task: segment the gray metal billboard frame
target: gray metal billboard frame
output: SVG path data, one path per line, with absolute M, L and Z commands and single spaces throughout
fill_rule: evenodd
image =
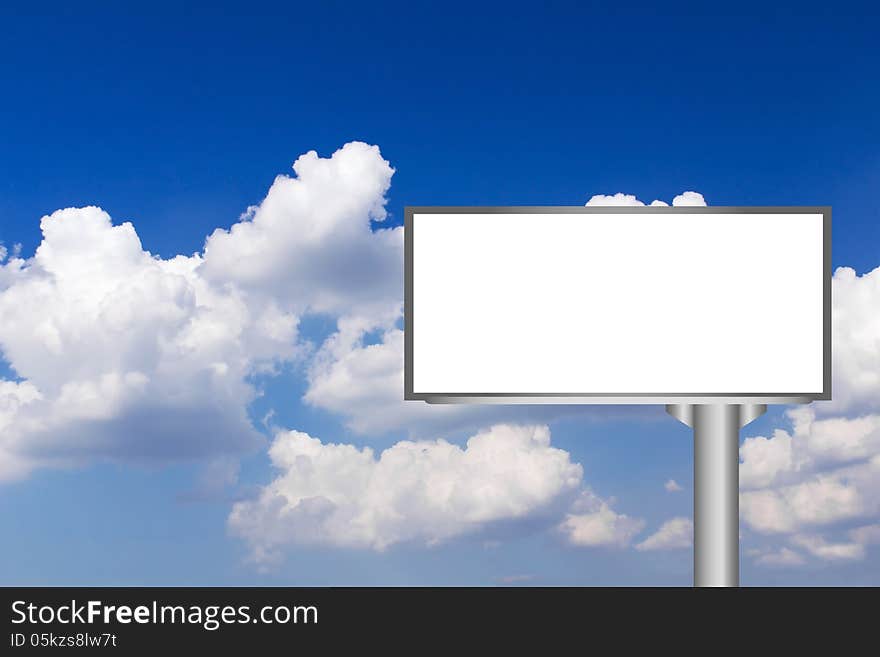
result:
M 450 207 L 405 207 L 405 291 L 404 298 L 405 344 L 404 399 L 425 401 L 431 403 L 574 404 L 669 404 L 692 403 L 802 403 L 831 399 L 831 207 L 726 207 L 720 206 L 696 207 L 642 206 L 629 207 L 615 206 L 563 207 L 557 206 L 469 207 L 454 206 Z M 721 393 L 654 393 L 650 392 L 632 393 L 535 393 L 531 392 L 503 393 L 488 391 L 414 391 L 414 362 L 413 358 L 414 338 L 413 313 L 414 297 L 413 282 L 415 214 L 654 214 L 658 215 L 679 214 L 823 214 L 823 391 L 771 393 L 736 391 Z

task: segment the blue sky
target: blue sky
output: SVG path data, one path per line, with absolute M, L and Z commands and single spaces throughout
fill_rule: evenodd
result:
M 880 218 L 875 200 L 880 174 L 878 10 L 856 5 L 735 6 L 554 3 L 520 7 L 503 4 L 329 3 L 184 7 L 178 3 L 135 10 L 106 5 L 0 9 L 0 242 L 29 259 L 41 241 L 40 218 L 62 208 L 99 205 L 119 224 L 131 220 L 145 250 L 164 259 L 201 252 L 213 230 L 233 226 L 249 206 L 262 203 L 274 179 L 312 149 L 325 159 L 353 140 L 376 145 L 393 168 L 383 227 L 401 225 L 404 205 L 582 205 L 594 194 L 632 193 L 647 203 L 695 189 L 712 205 L 831 205 L 834 209 L 834 266 L 850 266 L 868 290 L 867 274 L 880 265 Z M 553 445 L 583 467 L 583 483 L 618 513 L 643 522 L 640 533 L 615 545 L 574 546 L 554 528 L 561 518 L 545 514 L 456 534 L 426 548 L 423 534 L 381 550 L 360 546 L 306 545 L 286 534 L 272 564 L 253 563 L 251 543 L 229 526 L 233 503 L 255 499 L 276 476 L 263 445 L 231 457 L 242 469 L 226 486 L 201 485 L 216 454 L 182 458 L 199 425 L 168 439 L 181 453 L 147 462 L 129 448 L 93 447 L 62 467 L 41 466 L 0 487 L 0 519 L 9 538 L 0 549 L 0 583 L 13 584 L 491 584 L 512 581 L 540 584 L 690 584 L 690 549 L 634 550 L 667 519 L 691 516 L 690 432 L 654 409 L 605 419 L 534 414 L 535 422 L 549 422 Z M 876 510 L 861 508 L 769 534 L 746 528 L 744 550 L 763 551 L 743 558 L 744 584 L 879 583 L 880 548 L 846 533 L 878 523 Z M 306 403 L 311 357 L 276 358 L 276 372 L 247 378 L 263 394 L 245 405 L 255 432 L 270 438 L 269 426 L 294 429 L 324 440 L 383 449 L 408 436 L 445 438 L 459 445 L 498 418 L 442 426 L 402 421 L 359 431 L 335 403 Z M 867 450 L 829 462 L 803 451 L 804 469 L 758 487 L 789 485 L 868 462 L 877 438 L 859 435 Z M 318 351 L 344 312 L 300 312 L 299 339 Z M 816 411 L 819 418 L 877 419 L 874 389 L 853 388 L 851 405 Z M 37 319 L 6 330 L 0 315 L 1 377 L 20 382 L 18 367 L 9 347 L 12 331 L 38 332 Z M 793 429 L 780 407 L 745 430 L 748 437 Z M 120 418 L 119 444 L 136 445 L 151 416 Z M 783 567 L 757 563 L 765 552 L 785 548 L 802 560 Z M 374 324 L 360 346 L 381 342 L 395 318 Z M 65 441 L 92 440 L 87 425 L 58 428 Z M 870 325 L 871 297 L 854 314 Z M 875 350 L 860 358 L 873 364 L 880 339 L 868 337 Z M 663 489 L 669 478 L 681 484 L 680 493 Z

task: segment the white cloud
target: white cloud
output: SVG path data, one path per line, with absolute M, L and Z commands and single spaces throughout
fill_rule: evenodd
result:
M 464 448 L 444 441 L 401 441 L 376 456 L 370 448 L 359 449 L 353 445 L 325 443 L 297 430 L 277 434 L 269 454 L 280 474 L 253 500 L 235 504 L 229 518 L 230 531 L 249 542 L 255 562 L 272 562 L 287 545 L 308 544 L 355 547 L 382 550 L 397 543 L 413 541 L 432 544 L 483 529 L 495 522 L 530 518 L 575 492 L 582 482 L 582 466 L 572 463 L 567 452 L 550 446 L 550 432 L 546 426 L 497 425 L 470 438 Z
M 824 535 L 813 533 L 804 533 L 792 534 L 788 538 L 792 545 L 805 551 L 811 556 L 822 561 L 857 561 L 866 558 L 867 546 L 880 543 L 880 523 L 853 528 L 846 533 L 847 539 L 843 540 L 829 541 Z M 802 566 L 808 562 L 801 553 L 784 546 L 778 549 L 772 548 L 754 548 L 747 550 L 747 554 L 752 557 L 758 565 L 777 567 Z
M 747 438 L 741 448 L 741 511 L 745 524 L 758 532 L 788 534 L 813 556 L 822 559 L 858 558 L 869 541 L 857 533 L 848 541 L 826 543 L 813 532 L 818 528 L 833 530 L 849 527 L 855 522 L 880 519 L 880 365 L 880 320 L 876 311 L 880 304 L 880 268 L 859 277 L 851 268 L 840 268 L 835 272 L 832 282 L 833 352 L 833 401 L 792 408 L 786 415 L 792 429 L 776 429 L 770 437 L 759 436 Z
M 770 567 L 794 567 L 803 565 L 807 562 L 801 554 L 787 547 L 783 546 L 777 550 L 771 549 L 754 549 L 747 551 L 747 554 L 752 557 L 758 565 Z
M 792 545 L 805 551 L 811 556 L 822 561 L 857 561 L 865 558 L 868 546 L 880 543 L 880 523 L 853 528 L 846 533 L 847 539 L 829 541 L 824 535 L 815 533 L 798 533 L 790 535 L 788 539 Z M 807 563 L 803 555 L 787 547 L 775 548 L 754 548 L 746 551 L 759 565 L 772 566 L 800 566 Z
M 831 525 L 840 522 L 880 516 L 880 416 L 872 415 L 850 419 L 839 417 L 817 420 L 811 406 L 787 412 L 794 428 L 792 433 L 777 429 L 772 438 L 760 437 L 746 438 L 741 449 L 741 510 L 744 522 L 755 530 L 765 533 L 794 533 L 811 526 Z
M 37 388 L 28 382 L 14 382 L 0 379 L 0 481 L 6 481 L 21 478 L 29 472 L 31 466 L 25 458 L 17 454 L 8 447 L 13 430 L 13 422 L 18 415 L 22 407 L 40 400 L 41 396 Z
M 351 141 L 328 158 L 320 158 L 313 150 L 299 157 L 293 165 L 296 177 L 278 176 L 262 202 L 250 210 L 245 220 L 234 225 L 229 231 L 218 229 L 206 240 L 203 273 L 209 281 L 234 282 L 244 289 L 270 295 L 300 314 L 306 310 L 338 316 L 359 316 L 379 319 L 396 318 L 402 301 L 403 227 L 371 231 L 371 220 L 381 222 L 386 218 L 385 198 L 394 170 L 381 156 L 378 147 Z
M 644 206 L 644 203 L 632 195 L 617 193 L 613 195 L 606 195 L 598 194 L 593 196 L 587 201 L 586 206 Z
M 588 206 L 613 206 L 632 207 L 643 206 L 646 204 L 633 195 L 621 193 L 617 193 L 612 195 L 606 195 L 598 194 L 591 197 L 585 205 Z M 702 195 L 696 192 L 687 191 L 673 198 L 672 206 L 706 206 L 706 203 Z M 650 203 L 651 206 L 668 206 L 666 202 L 659 200 L 655 200 Z
M 143 249 L 131 223 L 113 226 L 109 215 L 95 207 L 61 210 L 41 219 L 43 240 L 30 260 L 13 259 L 3 266 L 4 279 L 0 294 L 0 342 L 5 358 L 23 381 L 12 394 L 18 401 L 7 403 L 0 449 L 9 460 L 21 462 L 23 471 L 34 465 L 75 463 L 89 457 L 128 457 L 140 460 L 171 459 L 239 451 L 257 445 L 260 439 L 246 417 L 245 407 L 255 394 L 245 377 L 270 362 L 293 358 L 298 319 L 268 300 L 253 300 L 234 290 L 209 286 L 199 274 L 200 256 L 157 259 Z
M 702 194 L 692 191 L 685 191 L 673 199 L 672 205 L 676 207 L 693 206 L 699 207 L 707 205 Z
M 818 413 L 863 413 L 880 411 L 880 315 L 877 311 L 880 306 L 880 267 L 860 276 L 851 268 L 841 267 L 835 271 L 832 282 L 833 389 L 833 401 L 814 404 Z
M 131 223 L 116 224 L 98 207 L 62 209 L 40 220 L 43 238 L 32 259 L 12 258 L 0 263 L 0 350 L 20 381 L 0 380 L 0 478 L 22 476 L 35 466 L 76 464 L 102 458 L 161 461 L 233 455 L 263 442 L 247 417 L 247 406 L 259 392 L 247 381 L 254 373 L 269 372 L 298 355 L 297 328 L 301 315 L 311 313 L 368 317 L 373 324 L 400 315 L 399 271 L 402 266 L 402 229 L 370 231 L 371 220 L 384 219 L 384 194 L 393 171 L 374 146 L 351 142 L 327 159 L 308 152 L 293 165 L 298 177 L 279 176 L 263 201 L 229 231 L 217 231 L 207 239 L 204 254 L 161 259 L 145 251 Z
M 770 486 L 780 475 L 794 471 L 792 451 L 792 438 L 790 434 L 782 430 L 776 430 L 772 438 L 758 436 L 746 438 L 740 448 L 741 462 L 739 475 L 740 479 L 740 489 L 745 490 Z
M 880 395 L 880 274 L 880 268 L 858 277 L 850 268 L 838 268 L 832 280 L 833 352 L 833 401 L 792 408 L 786 415 L 792 426 L 790 431 L 777 429 L 771 437 L 758 436 L 747 438 L 741 448 L 741 506 L 744 522 L 755 530 L 765 533 L 797 533 L 811 527 L 829 526 L 880 517 Z M 834 550 L 814 547 L 813 556 L 833 558 Z
M 644 522 L 639 519 L 615 512 L 609 502 L 600 498 L 588 489 L 583 491 L 573 505 L 570 511 L 564 518 L 559 527 L 570 544 L 581 547 L 627 547 L 635 536 L 644 528 Z
M 856 542 L 844 542 L 830 543 L 820 535 L 796 535 L 791 539 L 794 544 L 804 549 L 812 555 L 825 560 L 836 561 L 847 561 L 864 559 L 865 553 L 864 545 Z
M 675 517 L 663 523 L 657 531 L 642 542 L 636 545 L 636 549 L 642 551 L 676 549 L 688 548 L 692 546 L 693 540 L 693 524 L 690 518 L 682 517 Z
M 740 504 L 743 520 L 756 531 L 764 533 L 792 533 L 811 526 L 830 525 L 844 521 L 877 516 L 880 512 L 880 500 L 877 496 L 880 491 L 880 456 L 869 462 L 812 475 L 797 483 L 743 492 L 740 499 Z
M 786 414 L 793 426 L 792 432 L 777 429 L 771 438 L 760 436 L 746 438 L 740 450 L 742 462 L 740 480 L 742 489 L 754 489 L 797 480 L 803 476 L 827 467 L 868 460 L 875 454 L 880 454 L 880 415 L 867 415 L 855 418 L 835 417 L 816 420 L 815 405 L 791 408 Z
M 669 479 L 664 485 L 664 489 L 668 492 L 679 492 L 683 490 L 681 486 L 673 479 Z

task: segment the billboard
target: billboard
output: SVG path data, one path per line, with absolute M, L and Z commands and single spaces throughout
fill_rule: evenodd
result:
M 831 210 L 823 207 L 410 207 L 406 209 L 405 344 L 405 399 L 433 402 L 572 403 L 788 403 L 830 398 Z

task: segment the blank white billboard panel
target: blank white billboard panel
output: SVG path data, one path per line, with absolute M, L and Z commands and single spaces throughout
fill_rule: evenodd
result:
M 830 261 L 830 211 L 822 208 L 412 208 L 407 211 L 406 398 L 433 401 L 456 397 L 575 397 L 598 403 L 605 397 L 623 401 L 649 396 L 672 402 L 705 396 L 822 398 L 828 396 Z

